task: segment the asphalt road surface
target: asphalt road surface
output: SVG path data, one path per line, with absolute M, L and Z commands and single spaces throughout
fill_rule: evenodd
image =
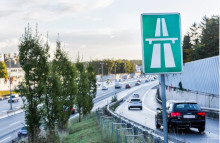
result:
M 161 106 L 156 100 L 155 95 L 156 93 L 156 89 L 152 89 L 150 88 L 154 86 L 150 83 L 145 86 L 139 89 L 136 93 L 139 93 L 141 98 L 143 102 L 143 110 L 135 109 L 128 110 L 128 102 L 126 101 L 119 106 L 116 110 L 116 113 L 120 114 L 123 116 L 150 128 L 154 130 L 156 130 L 162 133 L 163 133 L 163 129 L 156 129 L 155 124 L 155 120 L 156 108 Z M 198 143 L 219 143 L 219 120 L 206 117 L 206 128 L 204 134 L 200 134 L 197 129 L 183 130 L 178 131 L 178 133 L 169 133 L 169 136 L 173 136 L 176 138 L 185 142 Z

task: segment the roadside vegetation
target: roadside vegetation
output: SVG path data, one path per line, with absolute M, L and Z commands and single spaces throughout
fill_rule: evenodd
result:
M 67 128 L 69 135 L 67 135 L 64 141 L 64 143 L 79 143 L 77 142 L 84 143 L 99 143 L 103 142 L 100 128 L 97 122 L 97 121 L 96 117 L 94 113 L 89 114 L 91 115 L 83 116 L 83 117 L 79 123 L 77 119 L 72 119 L 69 124 Z
M 21 66 L 25 73 L 25 79 L 19 86 L 17 91 L 23 96 L 25 97 L 26 101 L 24 105 L 25 117 L 28 133 L 28 142 L 36 143 L 41 142 L 40 133 L 45 132 L 45 140 L 48 142 L 62 142 L 64 136 L 66 132 L 68 124 L 73 108 L 76 108 L 79 114 L 79 123 L 81 120 L 81 116 L 90 114 L 93 107 L 93 98 L 95 98 L 97 88 L 96 85 L 96 81 L 95 72 L 93 66 L 89 63 L 85 66 L 80 60 L 79 56 L 75 64 L 68 58 L 68 54 L 62 50 L 62 43 L 59 39 L 59 35 L 56 44 L 56 50 L 54 56 L 49 53 L 50 48 L 49 39 L 43 40 L 36 27 L 35 34 L 29 26 L 25 28 L 25 32 L 20 39 L 19 46 L 19 61 Z M 52 60 L 48 59 L 53 56 Z
M 215 16 L 207 17 L 205 15 L 200 23 L 193 23 L 191 27 L 190 26 L 190 31 L 185 34 L 183 41 L 183 57 L 184 63 L 205 58 L 211 57 L 219 55 L 219 16 L 217 15 L 213 15 Z

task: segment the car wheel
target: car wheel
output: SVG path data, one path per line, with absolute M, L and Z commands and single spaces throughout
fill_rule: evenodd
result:
M 128 107 L 128 110 L 130 110 L 130 107 Z
M 200 127 L 199 129 L 198 127 L 199 133 L 203 133 L 205 129 L 205 127 Z
M 156 115 L 155 118 L 155 124 L 157 129 L 158 129 L 162 126 L 159 124 L 158 125 L 158 121 Z
M 142 110 L 142 107 L 140 107 L 140 110 Z

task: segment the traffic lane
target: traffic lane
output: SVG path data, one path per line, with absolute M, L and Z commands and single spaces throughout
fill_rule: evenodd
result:
M 8 117 L 0 120 L 0 143 L 10 142 L 17 137 L 17 134 L 20 128 L 24 126 L 25 120 L 24 116 L 24 112 L 21 112 L 21 113 L 11 116 Z
M 138 110 L 136 109 L 132 110 L 128 110 L 127 105 L 128 107 L 128 103 L 126 102 L 117 108 L 116 111 L 118 113 L 125 117 L 130 119 L 141 124 L 150 128 L 158 131 L 161 133 L 163 133 L 162 129 L 156 129 L 155 124 L 155 120 L 156 108 L 161 106 L 155 99 L 155 95 L 156 91 L 157 90 L 153 89 L 140 96 L 141 99 L 142 97 L 143 103 L 143 111 Z M 218 130 L 219 124 L 217 120 L 212 120 L 214 119 L 207 118 L 206 123 L 206 129 L 204 134 L 200 134 L 197 129 L 193 129 L 193 128 L 188 131 L 186 130 L 180 130 L 178 134 L 174 133 L 169 133 L 169 135 L 187 142 L 211 142 L 215 143 L 219 142 L 219 139 L 218 134 L 219 134 Z M 154 107 L 155 105 L 155 109 Z M 213 127 L 213 131 L 212 129 Z
M 179 130 L 179 134 L 173 134 L 171 133 L 169 134 L 175 136 L 184 140 L 186 140 L 189 142 L 207 142 L 205 141 L 212 142 L 219 142 L 219 121 L 215 119 L 212 119 L 208 117 L 206 117 L 206 128 L 204 134 L 200 134 L 198 131 L 198 129 L 192 128 L 189 130 Z M 161 106 L 157 101 L 155 96 L 156 94 L 156 89 L 152 89 L 149 94 L 145 94 L 144 97 L 146 99 L 142 99 L 144 100 L 144 108 L 152 113 L 151 116 L 154 112 L 154 115 L 157 113 L 156 108 Z M 151 121 L 155 121 L 155 116 L 153 116 L 152 115 L 153 120 Z M 158 129 L 161 131 L 163 130 Z M 155 130 L 155 125 L 154 128 Z M 156 130 L 158 130 L 157 128 Z
M 154 118 L 155 114 L 155 113 L 150 110 L 147 110 L 143 105 L 144 105 L 143 97 L 147 90 L 148 93 L 152 87 L 153 86 L 149 86 L 147 87 L 141 88 L 140 90 L 135 93 L 139 93 L 140 97 L 141 100 L 142 98 L 142 104 L 143 107 L 142 110 L 136 109 L 137 108 L 133 108 L 129 110 L 128 109 L 128 102 L 129 98 L 121 105 L 118 108 L 117 107 L 115 112 L 122 116 L 123 116 L 136 122 L 145 126 L 155 129 L 154 122 L 155 121 L 151 119 Z
M 6 112 L 11 109 L 10 108 L 11 104 L 10 106 L 11 103 L 8 103 L 8 99 L 0 101 L 0 116 L 8 113 Z M 19 101 L 17 102 L 13 102 L 12 105 L 12 109 L 19 109 L 23 106 L 23 102 L 21 97 L 19 97 Z
M 104 90 L 100 89 L 97 90 L 97 93 L 96 97 L 100 97 L 104 95 L 102 94 L 107 94 L 117 90 L 118 90 L 120 89 L 115 89 L 115 84 L 111 84 L 110 86 L 106 85 L 108 88 L 108 90 Z M 121 89 L 125 89 L 125 85 L 129 83 L 130 85 L 131 83 L 131 88 L 134 87 L 135 87 L 135 82 L 136 84 L 137 80 L 132 80 L 128 81 L 125 81 L 121 83 L 122 85 Z M 143 81 L 142 83 L 144 83 Z

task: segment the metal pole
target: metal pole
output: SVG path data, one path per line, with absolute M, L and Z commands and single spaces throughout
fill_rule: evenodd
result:
M 9 78 L 10 83 L 10 110 L 12 110 L 12 102 L 11 89 L 11 59 L 9 59 L 9 65 L 10 75 L 9 73 L 10 79 Z
M 116 69 L 117 63 L 115 63 L 115 82 L 116 80 Z
M 103 64 L 105 63 L 100 63 L 102 66 L 102 88 L 103 86 Z
M 166 105 L 166 100 L 165 85 L 165 78 L 164 74 L 161 74 L 161 84 L 162 98 L 162 110 L 163 114 L 162 112 L 163 116 L 163 125 L 164 139 L 164 143 L 168 143 L 168 135 L 167 124 L 167 120 Z

